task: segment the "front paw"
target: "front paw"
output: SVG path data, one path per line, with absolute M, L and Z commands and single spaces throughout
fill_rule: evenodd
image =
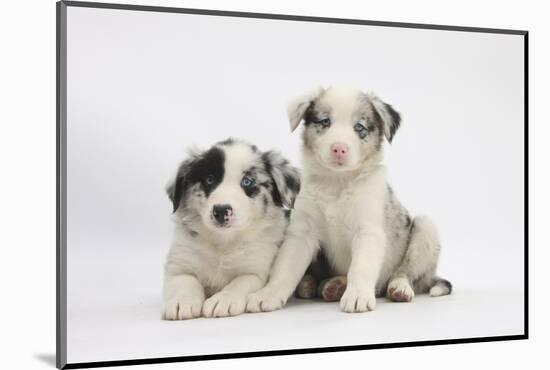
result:
M 340 307 L 344 312 L 353 313 L 365 312 L 374 310 L 376 305 L 376 300 L 374 291 L 368 290 L 363 289 L 363 290 L 348 287 L 344 293 L 340 301 Z
M 250 313 L 268 312 L 280 309 L 284 306 L 288 297 L 281 293 L 279 290 L 270 288 L 264 288 L 254 293 L 249 294 L 247 300 L 246 311 Z
M 240 296 L 222 292 L 218 292 L 206 300 L 203 305 L 203 316 L 208 318 L 215 317 L 225 317 L 238 315 L 244 313 L 246 302 L 245 296 L 241 297 Z
M 191 319 L 196 318 L 200 316 L 203 302 L 203 298 L 199 297 L 178 297 L 165 300 L 162 309 L 162 313 L 161 315 L 163 320 L 180 320 Z

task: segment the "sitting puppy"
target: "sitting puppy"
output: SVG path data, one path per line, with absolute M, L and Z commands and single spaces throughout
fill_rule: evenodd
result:
M 208 317 L 220 317 L 237 315 L 244 312 L 248 294 L 264 286 L 274 257 L 285 236 L 290 211 L 300 187 L 299 172 L 279 154 L 273 151 L 261 152 L 254 146 L 232 139 L 228 139 L 201 153 L 193 153 L 180 166 L 176 177 L 166 190 L 173 204 L 173 218 L 175 225 L 172 244 L 166 260 L 164 276 L 162 318 L 169 320 L 191 319 L 202 315 Z
M 288 113 L 292 131 L 304 121 L 303 145 L 302 189 L 296 201 L 286 238 L 275 260 L 268 284 L 258 292 L 249 295 L 247 306 L 249 312 L 269 311 L 281 308 L 298 285 L 307 267 L 321 248 L 336 280 L 326 282 L 333 288 L 331 294 L 341 295 L 340 306 L 344 312 L 363 312 L 375 309 L 376 297 L 387 295 L 392 301 L 410 301 L 416 293 L 429 292 L 433 297 L 451 293 L 451 284 L 435 275 L 440 246 L 435 226 L 425 217 L 411 218 L 386 181 L 382 150 L 384 135 L 390 143 L 400 124 L 400 115 L 390 106 L 374 95 L 350 89 L 332 88 L 325 90 L 321 88 L 291 103 Z

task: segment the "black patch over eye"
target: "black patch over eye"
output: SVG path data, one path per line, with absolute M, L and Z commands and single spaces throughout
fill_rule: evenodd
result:
M 208 174 L 207 176 L 202 178 L 200 182 L 203 190 L 207 196 L 217 187 L 221 181 L 221 178 L 213 174 Z
M 206 197 L 220 184 L 224 176 L 224 168 L 225 156 L 223 150 L 217 147 L 212 148 L 183 162 L 178 170 L 175 183 L 168 189 L 169 196 L 173 203 L 173 212 L 175 212 L 181 204 L 185 204 L 188 189 L 195 184 L 199 184 Z
M 210 148 L 210 150 L 203 154 L 194 167 L 190 174 L 189 178 L 190 184 L 200 183 L 202 190 L 207 198 L 213 190 L 222 182 L 224 175 L 224 164 L 225 158 L 223 150 L 217 147 Z

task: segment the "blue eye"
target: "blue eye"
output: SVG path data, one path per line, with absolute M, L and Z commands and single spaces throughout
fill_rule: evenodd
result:
M 215 180 L 213 175 L 209 175 L 208 177 L 207 175 L 205 182 L 207 183 L 205 184 L 212 185 L 214 183 L 214 179 Z
M 245 176 L 241 181 L 241 186 L 245 188 L 252 186 L 255 182 L 256 181 L 252 178 L 248 176 Z
M 330 118 L 325 118 L 323 119 L 322 119 L 318 122 L 324 127 L 326 127 L 330 126 L 331 122 Z
M 366 127 L 360 123 L 356 123 L 354 127 L 354 129 L 356 132 L 360 132 L 367 129 L 366 128 Z

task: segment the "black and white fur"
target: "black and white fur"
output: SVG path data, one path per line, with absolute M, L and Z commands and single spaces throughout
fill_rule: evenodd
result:
M 206 317 L 221 317 L 241 314 L 245 311 L 246 296 L 264 286 L 274 257 L 284 237 L 288 223 L 289 213 L 300 187 L 299 172 L 275 151 L 261 152 L 253 145 L 228 138 L 205 151 L 191 153 L 189 158 L 180 165 L 176 176 L 166 190 L 173 204 L 174 231 L 172 244 L 166 260 L 164 275 L 162 318 L 169 320 L 191 319 L 202 315 Z
M 310 263 L 321 248 L 335 275 L 347 275 L 347 286 L 340 300 L 340 308 L 346 312 L 363 312 L 375 309 L 377 296 L 387 296 L 394 301 L 410 301 L 416 293 L 429 292 L 433 297 L 451 293 L 451 284 L 435 275 L 440 246 L 436 228 L 427 217 L 412 218 L 398 200 L 387 182 L 383 162 L 383 146 L 384 136 L 390 143 L 401 123 L 400 115 L 392 107 L 374 95 L 348 88 L 320 88 L 293 102 L 287 109 L 292 131 L 303 121 L 305 127 L 303 133 L 303 148 L 302 189 L 297 199 L 286 238 L 275 260 L 268 284 L 261 290 L 250 295 L 246 306 L 249 312 L 269 311 L 281 308 L 293 292 Z

